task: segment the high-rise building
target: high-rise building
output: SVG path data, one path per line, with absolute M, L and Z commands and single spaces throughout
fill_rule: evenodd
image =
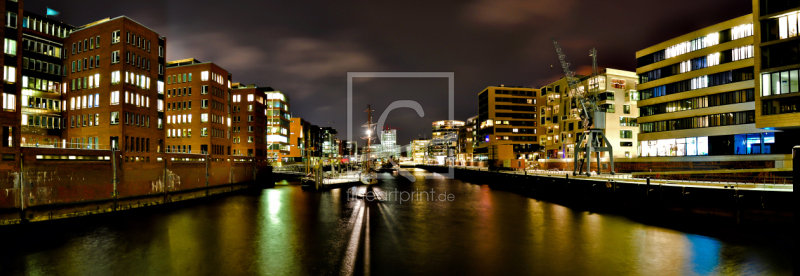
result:
M 636 155 L 636 137 L 639 131 L 637 123 L 639 112 L 637 105 L 637 75 L 633 72 L 608 68 L 600 71 L 596 79 L 586 76 L 577 76 L 580 80 L 577 89 L 579 93 L 584 93 L 588 96 L 596 96 L 598 100 L 597 104 L 601 111 L 605 112 L 604 134 L 613 148 L 614 157 L 632 157 Z M 544 127 L 539 144 L 545 147 L 547 159 L 565 159 L 574 158 L 577 135 L 585 131 L 584 123 L 580 118 L 581 106 L 567 86 L 566 78 L 563 78 L 540 89 L 546 101 L 546 105 L 540 109 L 540 124 Z
M 754 68 L 769 62 L 759 58 L 754 45 L 758 38 L 754 37 L 753 14 L 739 17 L 674 38 L 637 52 L 640 100 L 638 104 L 640 111 L 638 122 L 641 127 L 639 157 L 672 157 L 711 156 L 710 159 L 676 159 L 672 161 L 719 160 L 712 156 L 732 155 L 762 155 L 729 160 L 758 160 L 775 159 L 765 154 L 788 153 L 792 148 L 783 145 L 795 140 L 791 135 L 771 127 L 756 128 L 757 118 L 773 118 L 768 116 L 758 116 L 756 101 L 758 95 L 765 95 L 755 91 L 756 74 Z M 787 96 L 777 95 L 764 98 L 782 98 Z M 777 72 L 786 67 L 774 67 Z M 783 76 L 780 72 L 775 77 Z M 764 33 L 758 37 L 768 36 Z M 763 51 L 761 56 L 768 55 Z
M 800 1 L 753 0 L 753 14 L 755 53 L 755 86 L 757 91 L 755 95 L 755 120 L 757 128 L 768 130 L 788 130 L 800 127 L 800 88 L 798 84 L 800 77 L 800 46 L 799 32 L 800 24 Z M 768 136 L 761 139 L 772 139 Z
M 498 145 L 512 145 L 514 154 L 518 158 L 534 159 L 538 156 L 539 148 L 539 111 L 544 102 L 540 100 L 540 89 L 525 87 L 514 87 L 502 86 L 491 86 L 478 93 L 479 114 L 476 124 L 477 129 L 476 144 L 473 151 L 476 161 L 484 161 L 489 159 L 489 148 Z
M 93 149 L 113 147 L 122 150 L 125 161 L 140 162 L 148 162 L 156 153 L 161 151 L 164 144 L 163 115 L 157 108 L 158 100 L 163 98 L 164 86 L 165 61 L 166 39 L 147 27 L 125 16 L 104 19 L 77 28 L 65 39 L 66 55 L 64 83 L 68 84 L 64 98 L 64 119 L 68 122 L 64 127 L 64 137 L 72 148 L 89 148 Z
M 400 147 L 397 143 L 396 129 L 385 129 L 381 131 L 380 141 L 380 153 L 378 154 L 378 158 L 383 159 L 387 159 L 392 158 L 399 159 L 400 155 Z
M 192 58 L 167 62 L 165 91 L 165 101 L 158 100 L 158 110 L 165 112 L 166 146 L 167 152 L 203 154 L 211 155 L 211 158 L 225 158 L 231 151 L 230 99 L 231 75 L 228 71 L 211 62 L 204 63 Z

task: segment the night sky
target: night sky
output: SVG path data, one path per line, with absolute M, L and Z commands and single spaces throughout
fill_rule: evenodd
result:
M 437 1 L 199 1 L 111 1 L 105 0 L 55 1 L 27 0 L 24 9 L 44 15 L 46 5 L 62 13 L 55 18 L 77 27 L 106 17 L 126 15 L 168 38 L 167 60 L 174 60 L 192 57 L 204 62 L 213 62 L 233 73 L 233 81 L 272 87 L 291 96 L 291 115 L 303 118 L 318 126 L 332 126 L 346 134 L 346 73 L 360 71 L 417 72 L 455 72 L 455 119 L 462 120 L 477 114 L 477 93 L 488 85 L 524 86 L 539 87 L 563 77 L 550 38 L 555 36 L 578 73 L 588 73 L 591 63 L 588 53 L 592 47 L 598 48 L 598 66 L 635 71 L 635 51 L 686 33 L 752 12 L 751 0 L 590 1 L 560 0 L 521 1 L 515 0 Z M 422 134 L 430 138 L 430 122 L 447 118 L 447 79 L 359 79 L 354 84 L 354 125 L 358 126 L 366 120 L 365 110 L 368 103 L 376 110 L 374 121 L 394 100 L 416 100 L 426 109 L 424 119 L 409 109 L 394 110 L 388 120 L 389 126 L 398 128 L 398 143 L 406 143 Z M 354 131 L 356 138 L 364 132 L 359 128 Z

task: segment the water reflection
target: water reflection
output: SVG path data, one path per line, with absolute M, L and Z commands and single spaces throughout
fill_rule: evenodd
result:
M 0 229 L 0 236 L 17 238 L 6 240 L 0 256 L 0 275 L 303 275 L 336 274 L 349 265 L 357 275 L 366 267 L 374 274 L 468 274 L 622 275 L 749 274 L 791 275 L 793 267 L 787 255 L 769 245 L 736 242 L 639 223 L 622 216 L 578 210 L 514 194 L 439 176 L 425 178 L 422 171 L 414 171 L 417 182 L 386 181 L 375 189 L 379 191 L 429 191 L 454 193 L 454 201 L 427 200 L 366 202 L 351 199 L 346 191 L 307 192 L 294 185 L 208 199 L 167 208 L 146 209 L 99 217 Z M 364 264 L 368 250 L 369 264 Z

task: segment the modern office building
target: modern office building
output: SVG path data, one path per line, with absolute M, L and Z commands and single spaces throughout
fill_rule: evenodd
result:
M 377 158 L 389 160 L 389 158 L 400 159 L 400 147 L 397 143 L 397 138 L 396 129 L 384 129 L 381 131 L 380 142 L 380 151 Z
M 291 116 L 290 109 L 290 99 L 285 93 L 275 90 L 269 89 L 273 91 L 265 91 L 264 112 L 266 116 L 266 133 L 267 151 L 269 158 L 281 159 L 285 160 L 288 156 L 290 151 L 290 145 L 288 141 Z
M 18 86 L 21 90 L 21 142 L 23 146 L 56 147 L 64 146 L 62 142 L 62 95 L 64 91 L 62 85 L 63 75 L 62 65 L 66 56 L 66 50 L 64 46 L 64 40 L 76 27 L 29 12 L 25 12 L 22 21 L 22 39 L 19 47 L 21 52 L 16 52 L 16 41 L 6 38 L 6 56 L 21 58 L 21 76 Z M 6 66 L 8 81 L 13 81 L 17 76 L 12 76 L 14 66 Z M 8 111 L 15 109 L 13 104 L 4 109 Z M 13 94 L 7 94 L 13 99 Z
M 498 145 L 512 145 L 515 158 L 534 159 L 538 156 L 539 148 L 539 110 L 544 104 L 540 97 L 540 89 L 525 87 L 502 86 L 491 86 L 478 93 L 479 114 L 476 122 L 477 134 L 474 138 L 477 143 L 473 150 L 476 161 L 484 161 L 489 159 L 489 148 Z
M 231 151 L 230 102 L 230 92 L 231 74 L 226 70 L 211 62 L 204 63 L 192 58 L 167 62 L 165 91 L 165 102 L 159 100 L 158 108 L 165 113 L 166 144 L 167 152 L 203 154 L 209 155 L 215 159 L 227 158 Z
M 443 163 L 444 158 L 448 157 L 448 151 L 455 149 L 454 143 L 457 139 L 458 130 L 465 125 L 465 121 L 451 120 L 440 120 L 432 123 L 432 139 L 429 145 L 431 147 L 429 151 L 434 158 L 440 161 L 439 163 Z
M 103 19 L 77 28 L 64 40 L 67 51 L 64 66 L 66 89 L 63 97 L 65 126 L 64 137 L 72 148 L 96 149 L 113 147 L 122 150 L 125 161 L 140 162 L 150 162 L 152 157 L 163 149 L 165 135 L 162 118 L 164 113 L 158 111 L 157 106 L 164 92 L 164 84 L 166 39 L 147 27 L 125 16 Z
M 473 148 L 475 143 L 474 136 L 478 133 L 475 127 L 477 122 L 478 117 L 477 115 L 467 119 L 464 126 L 458 129 L 458 133 L 457 148 L 458 151 L 456 160 L 463 164 L 467 162 L 473 162 Z
M 638 122 L 641 126 L 639 137 L 639 157 L 671 156 L 702 156 L 773 153 L 771 149 L 776 142 L 786 138 L 772 129 L 756 129 L 756 109 L 754 85 L 755 73 L 753 15 L 745 15 L 686 34 L 660 43 L 637 52 L 640 100 L 638 104 L 640 111 Z
M 800 71 L 800 35 L 798 31 L 800 27 L 800 1 L 785 1 L 753 0 L 753 6 L 754 42 L 756 47 L 754 48 L 755 86 L 757 91 L 755 95 L 755 120 L 757 128 L 771 130 L 785 130 L 796 129 L 800 127 L 800 89 L 798 82 Z M 769 136 L 763 139 L 771 139 Z
M 427 143 L 431 140 L 412 140 L 410 145 L 411 155 L 412 162 L 420 164 L 423 164 L 426 158 L 427 150 Z
M 633 72 L 608 68 L 600 71 L 596 80 L 588 76 L 577 76 L 580 80 L 577 89 L 580 93 L 584 93 L 588 96 L 596 96 L 598 100 L 597 104 L 601 110 L 605 112 L 604 135 L 611 144 L 615 158 L 632 157 L 636 155 L 636 138 L 639 131 L 637 121 L 639 114 L 637 107 L 637 75 Z M 575 148 L 578 134 L 585 132 L 584 123 L 579 116 L 581 109 L 576 98 L 567 87 L 566 77 L 541 88 L 545 97 L 546 105 L 540 109 L 540 123 L 544 130 L 539 137 L 541 146 L 545 148 L 546 156 L 539 157 L 543 159 L 569 159 L 574 158 Z

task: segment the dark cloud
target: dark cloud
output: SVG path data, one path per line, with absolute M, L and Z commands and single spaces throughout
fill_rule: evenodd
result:
M 324 127 L 329 123 L 346 133 L 346 75 L 347 71 L 455 72 L 455 116 L 462 120 L 477 114 L 477 93 L 487 86 L 503 84 L 539 87 L 560 78 L 562 74 L 550 37 L 558 39 L 577 73 L 587 73 L 591 62 L 588 52 L 593 47 L 597 48 L 599 66 L 635 71 L 635 51 L 688 32 L 729 19 L 751 13 L 751 0 L 702 0 L 645 1 L 637 0 L 588 1 L 569 0 L 381 1 L 187 1 L 118 1 L 88 0 L 68 1 L 25 1 L 26 10 L 43 13 L 46 5 L 62 12 L 59 19 L 74 25 L 82 25 L 102 18 L 127 15 L 168 37 L 168 60 L 193 57 L 203 61 L 212 61 L 232 72 L 235 81 L 273 87 L 287 93 L 292 99 L 292 114 Z M 426 111 L 425 118 L 419 118 L 410 110 L 393 111 L 388 124 L 398 127 L 398 141 L 405 143 L 423 133 L 430 135 L 430 122 L 447 118 L 446 82 L 441 80 L 373 80 L 357 80 L 354 108 L 355 126 L 363 124 L 363 111 L 370 102 L 378 115 L 394 100 L 407 99 L 420 101 Z

